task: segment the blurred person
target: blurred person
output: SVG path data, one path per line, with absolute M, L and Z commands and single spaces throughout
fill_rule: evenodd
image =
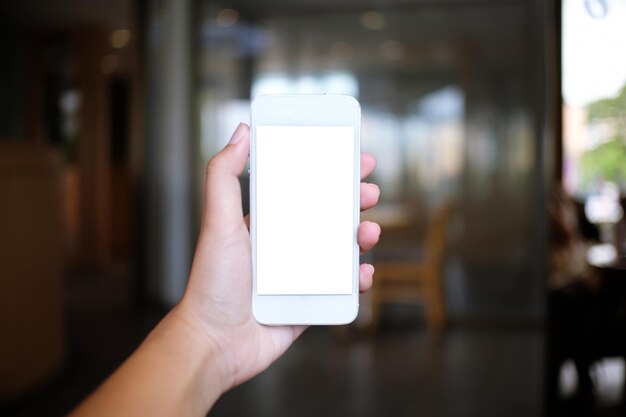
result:
M 594 359 L 593 344 L 597 335 L 595 329 L 599 314 L 597 294 L 599 287 L 599 278 L 587 261 L 587 252 L 591 243 L 585 240 L 580 230 L 580 220 L 575 201 L 566 193 L 561 184 L 556 184 L 549 199 L 550 243 L 548 281 L 549 338 L 548 367 L 548 397 L 552 404 L 558 397 L 560 368 L 567 359 L 573 360 L 578 376 L 578 398 L 585 403 L 592 402 L 592 382 L 589 369 Z
M 129 415 L 166 415 L 205 416 L 221 394 L 260 373 L 285 352 L 300 334 L 305 330 L 306 326 L 282 326 L 270 327 L 258 324 L 253 317 L 251 309 L 252 276 L 250 236 L 242 211 L 241 192 L 238 177 L 244 169 L 249 152 L 249 126 L 240 123 L 227 146 L 208 162 L 205 184 L 205 201 L 201 229 L 186 290 L 182 299 L 156 327 L 125 363 L 73 412 L 72 416 Z M 358 230 L 358 241 L 362 252 L 371 249 L 378 241 L 380 228 L 376 223 L 362 222 Z M 369 209 L 378 202 L 379 188 L 373 184 L 361 183 L 361 210 Z M 374 269 L 372 265 L 362 264 L 360 268 L 360 292 L 371 288 Z M 361 160 L 362 179 L 372 173 L 376 163 L 372 155 L 363 154 Z M 322 194 L 311 198 L 325 198 Z
M 578 211 L 574 202 L 560 184 L 555 186 L 549 202 L 549 212 L 551 239 L 549 266 L 549 278 L 548 282 L 550 289 L 555 290 L 565 288 L 577 283 L 592 288 L 597 286 L 597 279 L 587 261 L 587 252 L 591 244 L 585 240 L 580 230 Z

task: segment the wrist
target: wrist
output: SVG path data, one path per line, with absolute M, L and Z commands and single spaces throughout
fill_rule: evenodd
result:
M 150 335 L 146 341 L 146 348 L 157 351 L 159 356 L 163 357 L 163 361 L 172 363 L 177 362 L 180 370 L 188 376 L 185 389 L 189 395 L 188 400 L 191 407 L 206 413 L 223 392 L 228 388 L 228 374 L 222 352 L 217 343 L 199 329 L 197 323 L 184 312 L 184 308 L 176 306 L 159 324 Z
M 198 315 L 195 309 L 187 304 L 184 298 L 168 315 L 175 326 L 184 332 L 184 339 L 189 345 L 191 350 L 197 357 L 200 370 L 198 384 L 207 392 L 217 390 L 218 396 L 232 388 L 234 379 L 233 370 L 228 359 L 229 354 L 221 342 L 217 331 L 211 331 Z

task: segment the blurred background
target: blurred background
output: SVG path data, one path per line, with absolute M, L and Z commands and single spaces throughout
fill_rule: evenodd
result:
M 0 414 L 10 416 L 53 416 L 65 414 L 101 383 L 134 349 L 183 293 L 200 222 L 205 161 L 225 144 L 239 122 L 248 120 L 250 99 L 261 93 L 337 93 L 354 95 L 362 104 L 362 149 L 377 155 L 378 167 L 371 179 L 382 189 L 380 205 L 362 215 L 382 225 L 381 244 L 365 258 L 377 267 L 374 288 L 362 297 L 359 317 L 352 326 L 309 329 L 287 354 L 262 375 L 224 395 L 210 414 L 216 416 L 406 416 L 410 415 L 453 416 L 625 415 L 626 409 L 626 224 L 623 218 L 626 184 L 626 0 L 223 0 L 58 0 L 24 0 L 0 4 Z M 241 180 L 245 197 L 248 187 L 245 174 Z

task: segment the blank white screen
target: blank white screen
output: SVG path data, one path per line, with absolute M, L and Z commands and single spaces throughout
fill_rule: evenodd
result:
M 353 253 L 356 234 L 354 227 L 354 174 L 355 141 L 353 127 L 345 126 L 257 126 L 256 131 L 256 241 L 257 295 L 310 295 L 351 294 L 353 289 Z

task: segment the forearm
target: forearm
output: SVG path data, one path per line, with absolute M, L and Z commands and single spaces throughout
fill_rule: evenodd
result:
M 134 416 L 139 415 L 162 416 L 204 416 L 223 391 L 223 376 L 218 352 L 210 341 L 201 337 L 174 309 L 151 333 L 132 356 L 94 393 L 72 413 L 72 416 Z

